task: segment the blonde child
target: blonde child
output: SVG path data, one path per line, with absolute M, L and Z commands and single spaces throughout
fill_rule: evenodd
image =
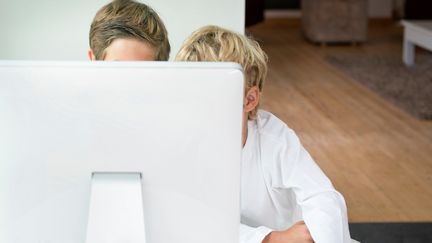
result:
M 335 190 L 330 181 L 321 170 L 301 144 L 295 133 L 282 121 L 269 112 L 258 109 L 262 90 L 267 71 L 267 57 L 257 42 L 244 36 L 216 26 L 206 26 L 193 33 L 183 44 L 176 57 L 176 61 L 194 61 L 237 62 L 243 67 L 245 78 L 245 90 L 243 122 L 243 150 L 242 161 L 240 242 L 249 243 L 307 242 L 328 243 L 346 243 L 351 242 L 348 228 L 346 206 L 343 196 Z

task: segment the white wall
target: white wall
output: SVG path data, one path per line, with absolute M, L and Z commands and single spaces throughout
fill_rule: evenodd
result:
M 104 0 L 0 0 L 0 59 L 50 60 L 87 60 L 89 26 L 97 10 L 110 1 Z M 244 32 L 245 0 L 184 0 L 180 1 L 172 0 L 141 0 L 155 9 L 164 21 L 167 28 L 172 49 L 171 54 L 171 59 L 174 57 L 184 39 L 193 31 L 199 27 L 210 24 L 219 25 L 242 33 Z

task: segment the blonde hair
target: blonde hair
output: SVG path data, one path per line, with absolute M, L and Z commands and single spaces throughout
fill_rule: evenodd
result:
M 243 35 L 239 34 L 217 26 L 205 26 L 193 32 L 191 36 L 186 39 L 179 51 L 176 57 L 176 61 L 199 61 L 234 62 L 239 63 L 243 68 L 245 75 L 245 93 L 250 88 L 254 86 L 258 87 L 261 93 L 267 72 L 267 56 L 256 41 Z M 249 119 L 255 119 L 258 107 L 249 113 Z
M 90 27 L 89 40 L 89 44 L 97 60 L 103 60 L 105 56 L 105 50 L 115 39 L 122 38 L 135 38 L 149 44 L 154 48 L 155 54 L 155 60 L 165 61 L 169 59 L 170 46 L 166 29 L 162 21 L 154 10 L 147 5 L 130 0 L 115 0 L 110 3 L 102 7 L 96 14 Z

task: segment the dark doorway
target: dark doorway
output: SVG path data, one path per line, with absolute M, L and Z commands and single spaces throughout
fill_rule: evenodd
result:
M 299 0 L 265 0 L 265 8 L 268 9 L 296 9 L 294 10 L 300 9 L 301 3 L 301 1 Z

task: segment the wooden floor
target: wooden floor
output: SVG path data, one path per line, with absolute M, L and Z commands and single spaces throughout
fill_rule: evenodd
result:
M 390 22 L 374 22 L 370 28 L 370 35 L 368 43 L 358 46 L 347 45 L 322 47 L 306 42 L 301 36 L 298 22 L 286 19 L 271 19 L 248 29 L 262 44 L 269 57 L 269 75 L 264 90 L 263 108 L 272 112 L 278 116 L 297 132 L 304 145 L 340 192 L 344 195 L 348 207 L 349 221 L 354 222 L 421 221 L 432 221 L 432 121 L 420 121 L 403 112 L 367 89 L 359 85 L 346 75 L 325 62 L 324 57 L 328 53 L 339 52 L 381 53 L 385 51 L 401 55 L 402 31 L 398 25 Z

